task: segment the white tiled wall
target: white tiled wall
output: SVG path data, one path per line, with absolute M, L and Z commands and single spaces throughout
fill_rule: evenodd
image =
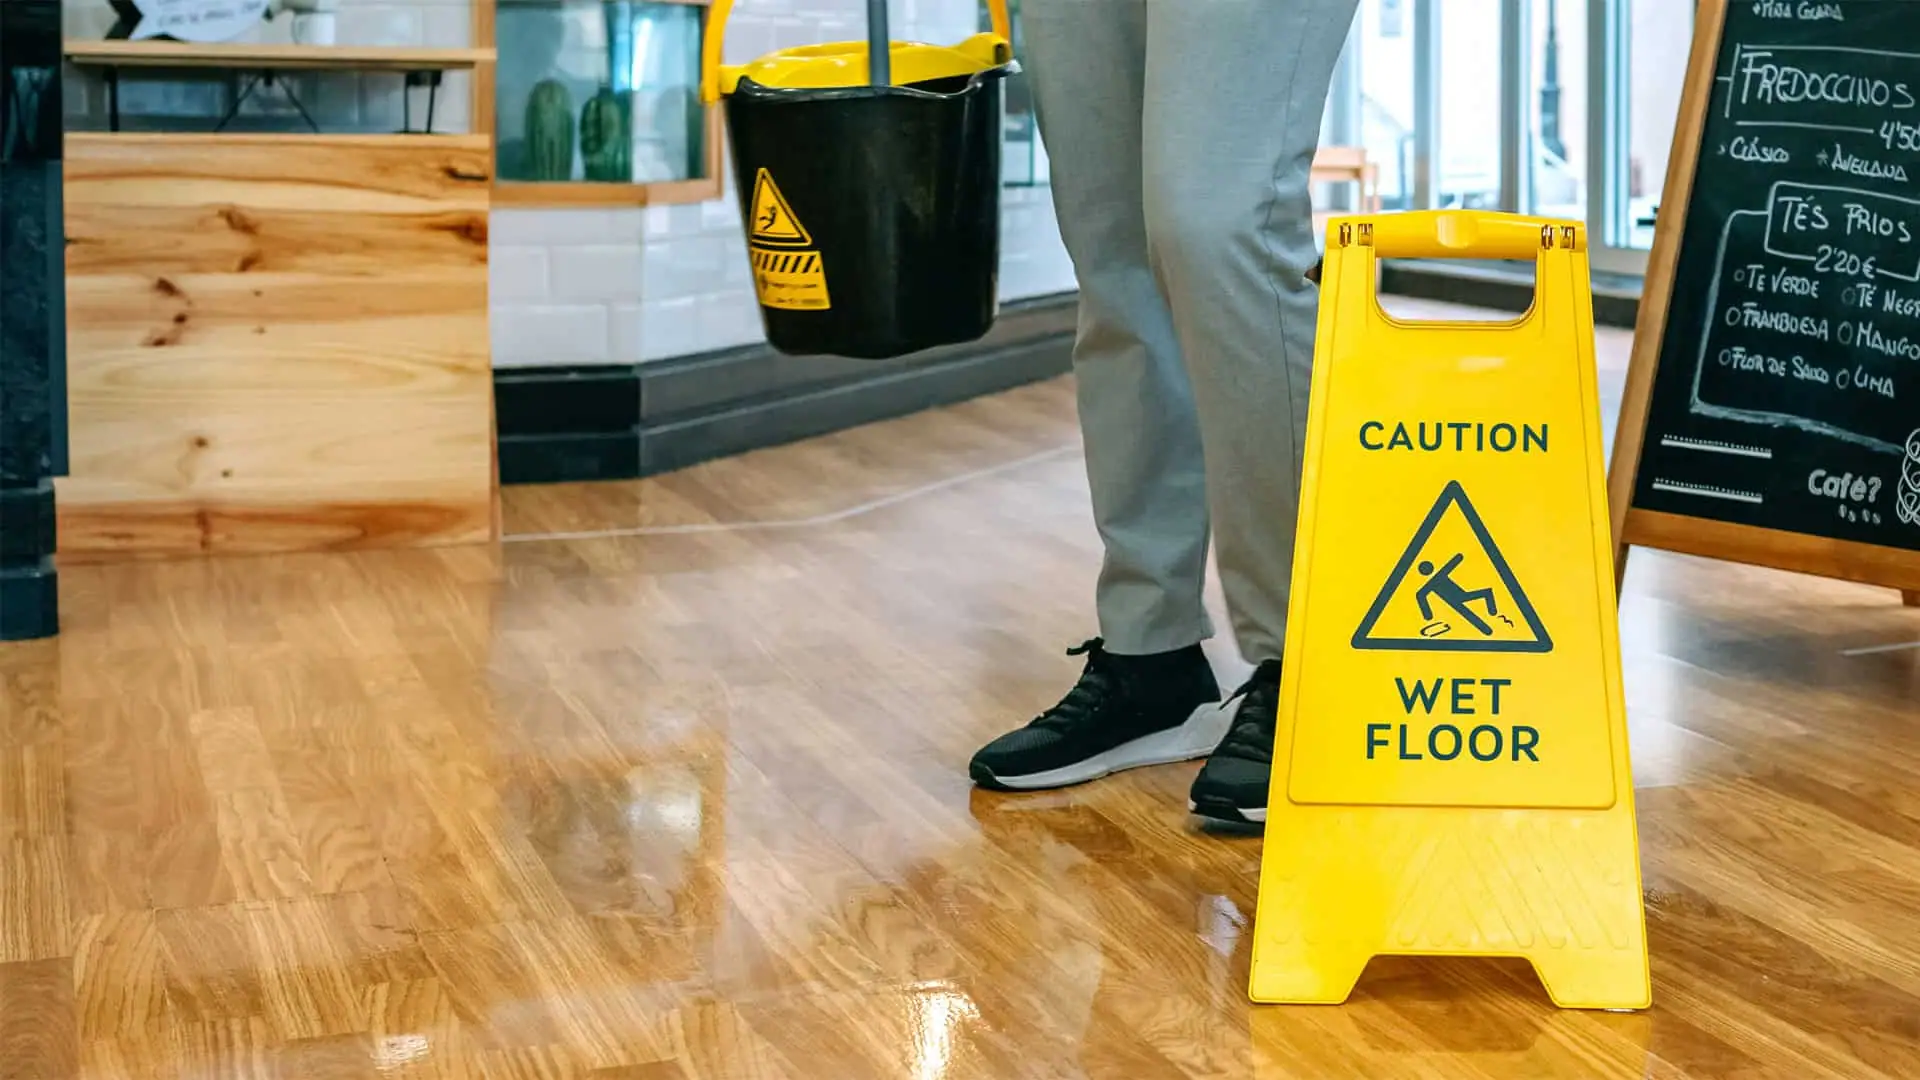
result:
M 640 362 L 748 344 L 764 339 L 749 276 L 743 229 L 730 176 L 724 198 L 703 204 L 654 207 L 641 210 L 573 209 L 502 209 L 491 214 L 493 356 L 495 367 Z M 737 0 L 728 28 L 726 57 L 738 63 L 792 45 L 861 38 L 865 35 L 864 0 Z M 1001 294 L 1012 299 L 1073 290 L 1074 276 L 1058 235 L 1048 188 L 1007 188 L 1003 194 Z M 978 24 L 978 0 L 892 0 L 892 37 L 952 43 L 972 34 Z

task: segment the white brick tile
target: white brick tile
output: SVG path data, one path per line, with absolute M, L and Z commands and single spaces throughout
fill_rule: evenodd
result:
M 692 298 L 663 301 L 649 301 L 642 304 L 639 330 L 641 350 L 640 359 L 644 361 L 661 359 L 703 351 L 700 332 L 698 300 Z
M 446 72 L 435 101 L 432 130 L 436 133 L 447 134 L 467 133 L 471 131 L 471 74 L 467 72 Z M 420 128 L 425 129 L 428 94 L 425 88 L 414 89 L 413 123 Z
M 750 288 L 752 283 L 751 266 L 744 237 L 737 235 L 719 240 L 722 253 L 720 276 L 717 285 L 720 290 L 733 290 Z
M 645 235 L 650 240 L 670 239 L 695 235 L 702 231 L 703 213 L 703 204 L 671 204 L 645 208 Z
M 670 300 L 709 293 L 723 286 L 725 275 L 724 261 L 728 253 L 724 240 L 710 237 L 694 237 L 689 239 L 647 243 L 645 250 L 645 289 L 649 299 Z
M 765 336 L 759 308 L 750 289 L 703 296 L 699 301 L 699 323 L 702 350 L 730 348 L 764 340 Z
M 465 47 L 471 43 L 471 13 L 467 4 L 424 4 L 419 4 L 423 22 L 423 44 L 432 47 Z
M 557 245 L 549 247 L 549 286 L 555 299 L 562 302 L 605 300 L 638 301 L 642 291 L 642 247 L 638 243 L 617 245 Z
M 515 209 L 493 211 L 490 216 L 491 234 L 495 243 L 565 245 L 637 242 L 641 239 L 644 217 L 643 210 L 569 209 Z
M 107 3 L 84 4 L 67 0 L 61 8 L 63 33 L 64 37 L 91 40 L 102 39 L 117 21 L 116 14 Z
M 492 336 L 496 366 L 518 366 L 608 362 L 608 310 L 605 305 L 576 304 L 572 305 L 513 305 L 495 306 L 492 313 Z
M 864 26 L 866 7 L 866 0 L 804 0 L 801 10 L 819 17 L 840 17 L 856 19 Z M 900 9 L 896 3 L 889 7 L 890 20 L 899 15 Z
M 744 236 L 744 228 L 737 196 L 730 191 L 725 197 L 715 200 L 708 200 L 699 204 L 700 220 L 700 230 L 712 234 Z
M 644 359 L 643 347 L 643 325 L 645 306 L 640 303 L 622 303 L 609 306 L 608 324 L 609 330 L 608 357 L 614 363 L 636 363 Z
M 422 12 L 409 5 L 356 5 L 344 7 L 337 13 L 336 38 L 341 44 L 364 46 L 418 46 L 424 43 L 424 22 Z
M 867 34 L 864 16 L 857 18 L 835 16 L 821 19 L 818 24 L 816 40 L 822 42 L 834 42 L 864 40 Z M 897 24 L 890 20 L 890 36 L 903 37 Z
M 777 49 L 801 42 L 794 40 L 804 34 L 807 22 L 801 19 L 773 16 L 741 16 L 730 19 L 723 43 L 723 62 L 729 64 L 745 64 Z
M 548 253 L 546 248 L 537 246 L 511 246 L 489 243 L 489 269 L 491 302 L 496 305 L 545 300 L 549 297 Z

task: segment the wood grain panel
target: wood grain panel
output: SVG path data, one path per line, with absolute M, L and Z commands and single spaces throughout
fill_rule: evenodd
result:
M 490 539 L 496 533 L 486 249 L 492 150 L 486 137 L 72 136 L 66 152 L 71 476 L 59 482 L 61 553 L 76 558 L 243 553 L 458 543 Z
M 200 68 L 257 70 L 266 69 L 335 71 L 347 70 L 401 72 L 468 69 L 496 60 L 492 48 L 443 48 L 337 45 L 312 45 L 248 42 L 180 42 L 145 40 L 70 41 L 63 46 L 66 57 L 75 64 L 129 67 Z
M 1636 545 L 1871 584 L 1891 585 L 1903 589 L 1920 589 L 1920 570 L 1911 551 L 1813 536 L 1785 533 L 1634 508 L 1627 511 L 1622 535 L 1628 545 Z
M 71 1080 L 78 1076 L 79 1057 L 74 1020 L 71 965 L 63 959 L 0 964 L 0 1080 Z

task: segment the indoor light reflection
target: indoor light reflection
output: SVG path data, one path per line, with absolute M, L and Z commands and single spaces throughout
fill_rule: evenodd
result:
M 914 1075 L 917 1080 L 939 1080 L 944 1077 L 951 1061 L 959 1032 L 964 1025 L 978 1019 L 978 1009 L 966 994 L 941 986 L 927 989 L 912 996 L 912 1035 L 915 1044 Z

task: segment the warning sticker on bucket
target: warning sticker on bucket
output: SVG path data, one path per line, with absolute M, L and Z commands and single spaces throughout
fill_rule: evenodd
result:
M 776 251 L 753 246 L 750 252 L 758 301 L 763 307 L 790 310 L 827 310 L 831 306 L 821 257 L 817 251 Z
M 751 204 L 752 219 L 751 242 L 758 245 L 807 247 L 812 243 L 810 235 L 793 211 L 766 168 L 760 168 L 757 173 Z

